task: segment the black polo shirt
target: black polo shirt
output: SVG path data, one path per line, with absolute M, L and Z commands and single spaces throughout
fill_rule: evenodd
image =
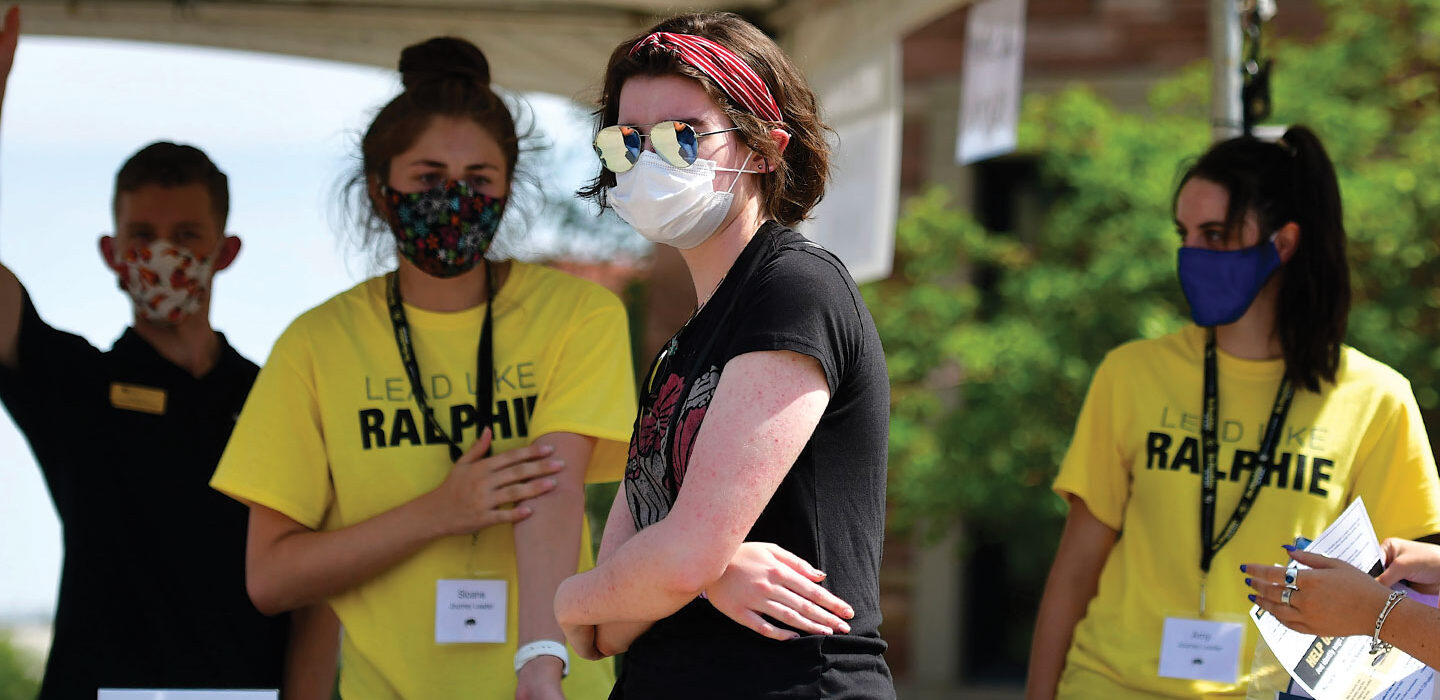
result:
M 64 556 L 54 633 L 40 698 L 94 698 L 97 688 L 278 688 L 282 678 L 289 619 L 263 616 L 252 606 L 243 583 L 247 508 L 208 487 L 210 479 L 259 368 L 221 340 L 221 355 L 214 369 L 198 379 L 163 358 L 132 329 L 127 329 L 109 352 L 101 352 L 79 336 L 58 331 L 41 320 L 27 295 L 24 300 L 19 337 L 19 371 L 0 367 L 0 399 L 24 433 L 39 464 L 63 527 Z

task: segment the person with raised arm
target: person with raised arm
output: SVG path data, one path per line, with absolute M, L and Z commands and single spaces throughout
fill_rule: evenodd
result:
M 115 231 L 99 240 L 99 253 L 132 303 L 133 322 L 108 352 L 47 324 L 12 270 L 0 264 L 0 399 L 30 444 L 63 527 L 63 565 L 53 635 L 40 691 L 42 700 L 94 697 L 99 688 L 218 689 L 275 688 L 298 700 L 329 699 L 339 641 L 337 621 L 322 604 L 296 610 L 291 616 L 265 617 L 248 600 L 243 581 L 247 510 L 206 487 L 259 369 L 231 347 L 209 322 L 214 276 L 235 262 L 241 239 L 225 232 L 229 203 L 228 179 L 202 151 L 190 146 L 158 141 L 127 159 L 116 175 L 113 208 Z M 10 74 L 19 36 L 19 10 L 11 7 L 0 30 L 0 98 Z

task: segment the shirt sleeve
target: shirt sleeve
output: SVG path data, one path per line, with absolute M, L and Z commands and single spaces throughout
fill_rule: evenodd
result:
M 835 395 L 853 359 L 861 355 L 864 341 L 861 301 L 846 272 L 837 262 L 807 250 L 789 250 L 783 252 L 759 271 L 752 284 L 731 314 L 737 321 L 725 360 L 751 352 L 783 350 L 810 356 L 819 362 L 825 374 L 831 394 Z
M 1385 398 L 1384 416 L 1363 439 L 1359 449 L 1354 488 L 1350 498 L 1362 497 L 1379 538 L 1396 537 L 1412 539 L 1440 533 L 1440 479 L 1418 405 L 1408 382 L 1403 382 L 1403 386 Z
M 1129 498 L 1130 466 L 1121 448 L 1121 436 L 1117 433 L 1122 423 L 1117 417 L 1116 389 L 1111 370 L 1112 359 L 1108 356 L 1097 369 L 1086 397 L 1070 444 L 1052 488 L 1059 495 L 1071 494 L 1083 501 L 1095 517 L 1108 527 L 1118 531 L 1122 529 L 1124 511 Z
M 86 396 L 85 392 L 104 391 L 102 353 L 82 337 L 55 329 L 42 320 L 27 293 L 22 291 L 22 306 L 17 345 L 18 367 L 11 368 L 0 365 L 0 399 L 20 429 L 29 439 L 42 465 L 49 463 L 44 453 L 51 449 L 63 449 L 67 442 L 44 439 L 55 426 L 84 425 L 86 419 L 75 412 L 99 404 L 106 399 L 102 396 Z
M 622 477 L 632 429 L 637 412 L 635 381 L 626 310 L 618 299 L 607 290 L 596 288 L 563 334 L 555 368 L 537 400 L 531 423 L 532 435 L 567 432 L 593 437 L 598 441 L 590 459 L 585 480 L 590 483 L 617 481 Z
M 310 529 L 320 529 L 334 497 L 317 395 L 313 360 L 308 335 L 300 330 L 296 322 L 280 337 L 256 380 L 210 485 L 231 497 L 275 509 Z

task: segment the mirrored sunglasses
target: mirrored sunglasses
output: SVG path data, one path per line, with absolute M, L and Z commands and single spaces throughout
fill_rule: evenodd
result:
M 650 126 L 648 135 L 641 133 L 637 127 L 628 125 L 614 125 L 602 128 L 596 135 L 593 146 L 604 167 L 614 173 L 624 173 L 631 169 L 638 160 L 644 148 L 643 141 L 648 137 L 656 154 L 669 164 L 679 168 L 685 168 L 693 164 L 697 158 L 699 137 L 739 130 L 739 126 L 697 133 L 691 125 L 678 121 L 663 121 Z

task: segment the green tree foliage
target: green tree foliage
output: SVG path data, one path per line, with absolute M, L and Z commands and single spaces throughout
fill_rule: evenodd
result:
M 986 230 L 936 190 L 909 202 L 897 230 L 895 275 L 864 290 L 886 345 L 892 381 L 892 491 L 899 525 L 947 525 L 962 517 L 970 529 L 1003 534 L 1013 546 L 1012 575 L 1032 581 L 1044 576 L 1066 508 L 1049 490 L 1095 367 L 1109 349 L 1130 339 L 1159 336 L 1185 324 L 1188 312 L 1173 272 L 1178 241 L 1169 207 L 1180 169 L 1208 144 L 1208 65 L 1198 65 L 1153 88 L 1147 113 L 1124 113 L 1083 87 L 1025 100 L 1020 149 L 1038 156 L 1043 188 L 1054 195 L 1031 238 Z M 1435 239 L 1440 219 L 1440 5 L 1432 0 L 1325 0 L 1329 24 L 1323 37 L 1310 45 L 1279 44 L 1274 55 L 1274 123 L 1306 123 L 1319 133 L 1340 171 L 1355 295 L 1348 342 L 1409 376 L 1429 419 L 1430 435 L 1440 435 L 1440 343 L 1440 260 Z
M 11 645 L 5 637 L 0 636 L 0 700 L 32 700 L 39 692 L 38 679 L 32 674 L 36 670 L 28 658 L 23 657 L 21 652 Z

